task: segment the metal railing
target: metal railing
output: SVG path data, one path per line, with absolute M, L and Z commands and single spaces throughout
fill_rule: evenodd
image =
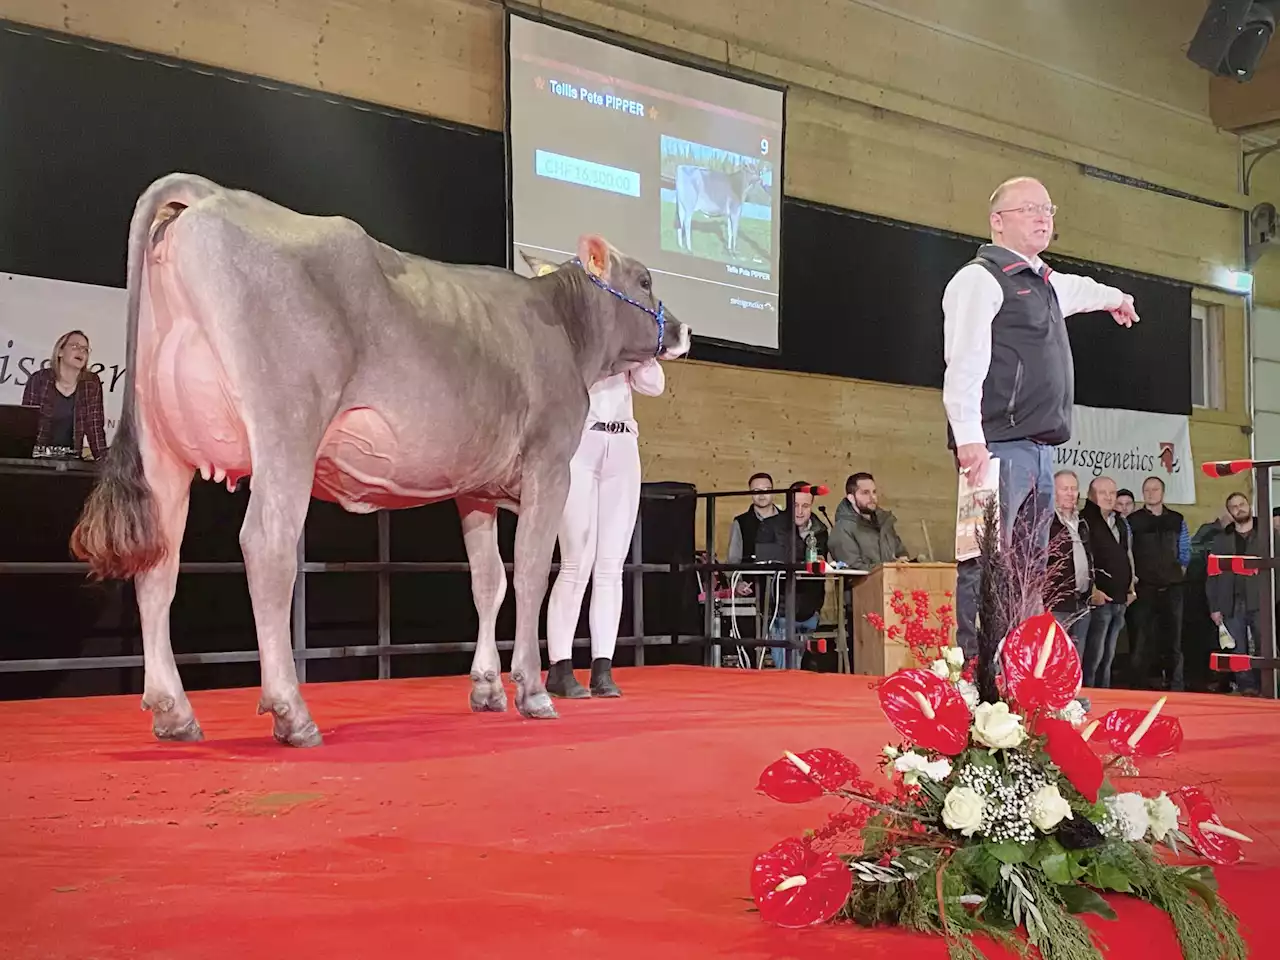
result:
M 377 657 L 379 680 L 391 677 L 390 658 L 399 655 L 472 652 L 476 641 L 395 643 L 391 633 L 391 574 L 470 572 L 467 561 L 391 561 L 390 556 L 390 511 L 377 513 L 377 561 L 316 562 L 306 560 L 305 526 L 297 547 L 298 573 L 294 584 L 291 627 L 293 655 L 300 680 L 305 682 L 307 661 L 356 657 Z M 622 569 L 630 581 L 632 596 L 632 634 L 618 637 L 618 646 L 634 647 L 635 665 L 643 665 L 646 645 L 701 645 L 708 650 L 719 644 L 712 624 L 715 614 L 714 575 L 705 592 L 703 634 L 646 634 L 644 619 L 644 574 L 706 572 L 760 569 L 760 563 L 715 563 L 715 503 L 722 497 L 755 496 L 763 492 L 785 495 L 788 515 L 794 506 L 794 491 L 788 488 L 765 491 L 641 491 L 644 500 L 671 500 L 692 497 L 706 501 L 707 562 L 651 563 L 642 562 L 642 525 L 639 515 L 634 527 L 629 560 Z M 377 574 L 377 643 L 313 648 L 307 646 L 307 577 L 335 573 Z M 0 660 L 0 673 L 144 667 L 142 654 L 111 656 L 83 656 Z M 96 464 L 80 461 L 54 460 L 17 460 L 0 458 L 0 474 L 70 474 L 89 477 L 96 473 Z M 72 561 L 0 561 L 0 575 L 51 575 L 88 574 L 88 564 Z M 787 574 L 786 614 L 788 647 L 794 646 L 795 574 L 805 567 L 795 561 L 794 537 L 788 538 L 787 563 L 769 565 L 770 573 Z M 177 664 L 226 664 L 256 662 L 260 655 L 256 647 L 251 650 L 176 653 Z M 244 574 L 244 561 L 184 561 L 178 566 L 179 574 Z M 497 641 L 499 650 L 511 650 L 513 640 Z M 589 646 L 589 638 L 574 638 L 574 646 Z M 515 565 L 503 564 L 509 575 Z

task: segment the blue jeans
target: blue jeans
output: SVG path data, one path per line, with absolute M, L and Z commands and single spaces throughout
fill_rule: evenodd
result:
M 1027 440 L 993 442 L 987 447 L 991 457 L 999 459 L 999 483 L 1001 546 L 1005 550 L 1012 548 L 1024 557 L 1023 562 L 1042 570 L 1046 562 L 1053 497 L 1054 448 Z M 968 659 L 977 655 L 977 618 L 981 577 L 980 560 L 975 558 L 958 563 L 956 597 L 957 641 Z M 1030 610 L 1023 615 L 1034 615 L 1039 610 Z
M 1088 635 L 1093 615 L 1093 608 L 1087 607 L 1082 612 L 1078 610 L 1067 611 L 1053 610 L 1054 616 L 1058 623 L 1071 639 L 1080 658 L 1082 665 L 1084 661 Z
M 1083 687 L 1111 688 L 1111 669 L 1115 653 L 1118 635 L 1125 624 L 1127 604 L 1123 602 L 1108 602 L 1092 608 L 1084 655 L 1082 659 L 1083 675 Z
M 779 669 L 799 669 L 800 651 L 791 649 L 784 645 L 769 647 L 775 666 Z M 797 638 L 815 631 L 818 625 L 819 613 L 815 613 L 807 619 L 796 623 L 796 632 Z M 786 617 L 781 615 L 771 623 L 770 638 L 776 642 L 785 640 L 786 628 Z
M 1258 611 L 1248 611 L 1242 602 L 1237 602 L 1231 615 L 1223 619 L 1228 631 L 1237 645 L 1231 653 L 1257 656 L 1260 648 L 1259 637 Z M 1237 690 L 1242 691 L 1249 690 L 1253 691 L 1260 690 L 1260 670 L 1249 670 L 1233 673 Z

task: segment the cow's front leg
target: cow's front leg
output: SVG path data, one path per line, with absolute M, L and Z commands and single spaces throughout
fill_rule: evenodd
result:
M 567 456 L 563 461 L 532 463 L 526 466 L 523 477 L 514 559 L 517 612 L 516 634 L 511 666 L 511 677 L 516 686 L 516 705 L 523 717 L 553 719 L 558 716 L 542 680 L 538 627 L 540 613 L 547 590 L 549 571 L 557 530 L 563 515 L 569 487 L 569 464 Z
M 312 464 L 308 462 L 278 463 L 252 477 L 250 499 L 240 536 L 260 652 L 261 692 L 258 712 L 272 714 L 274 737 L 281 743 L 299 747 L 320 745 L 322 738 L 300 692 L 292 651 L 290 620 L 293 589 L 298 572 L 297 548 L 309 506 Z M 288 457 L 287 448 L 275 451 L 277 462 Z
M 507 590 L 507 574 L 499 551 L 496 507 L 492 504 L 460 497 L 457 501 L 471 574 L 473 599 L 478 615 L 477 643 L 471 671 L 472 687 L 470 702 L 473 711 L 506 711 L 507 700 L 501 677 L 501 665 L 496 640 L 496 620 Z

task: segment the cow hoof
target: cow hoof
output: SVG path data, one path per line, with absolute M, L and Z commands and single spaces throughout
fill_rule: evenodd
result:
M 496 689 L 486 690 L 482 688 L 473 688 L 470 697 L 470 704 L 473 712 L 506 712 L 508 708 L 508 701 L 504 690 L 500 686 Z
M 185 695 L 181 700 L 165 695 L 144 695 L 141 705 L 144 710 L 150 709 L 153 714 L 153 733 L 157 740 L 164 742 L 198 742 L 203 740 L 203 732 Z
M 273 721 L 273 738 L 282 745 L 304 748 L 322 745 L 323 740 L 318 728 L 304 705 L 293 707 L 283 701 L 269 706 L 264 703 L 259 703 L 258 714 L 271 712 Z
M 153 720 L 153 732 L 157 739 L 163 742 L 199 742 L 204 739 L 202 729 L 194 716 L 190 716 L 183 722 L 169 722 L 158 714 Z
M 536 693 L 518 697 L 518 709 L 522 716 L 531 719 L 558 719 L 558 714 L 549 695 L 546 691 L 540 691 Z

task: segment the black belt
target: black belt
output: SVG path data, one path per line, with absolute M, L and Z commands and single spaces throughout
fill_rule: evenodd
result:
M 623 421 L 610 421 L 608 422 L 596 422 L 591 425 L 590 430 L 595 431 L 600 431 L 615 434 L 628 432 L 629 426 L 627 422 Z

